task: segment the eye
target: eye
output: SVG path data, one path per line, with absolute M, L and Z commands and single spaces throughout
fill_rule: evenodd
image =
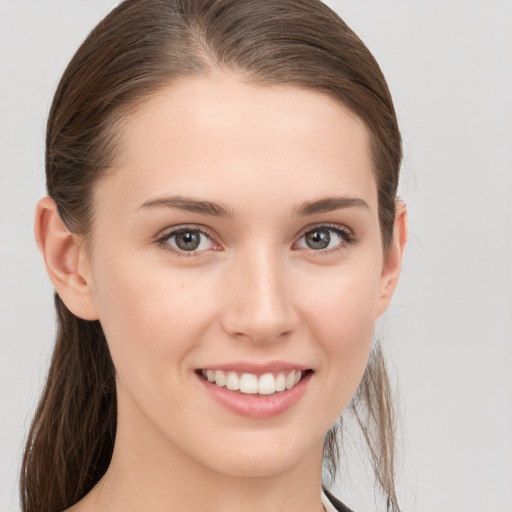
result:
M 170 250 L 184 256 L 192 256 L 199 252 L 214 248 L 215 245 L 209 235 L 200 229 L 185 227 L 174 230 L 166 234 L 157 240 L 158 243 L 168 250 Z
M 301 248 L 309 249 L 317 252 L 335 250 L 347 244 L 352 243 L 354 239 L 351 233 L 347 229 L 340 226 L 319 226 L 305 232 L 298 241 L 297 246 Z

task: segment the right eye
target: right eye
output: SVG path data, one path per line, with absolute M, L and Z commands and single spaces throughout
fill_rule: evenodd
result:
M 157 241 L 161 245 L 167 250 L 170 250 L 176 253 L 180 256 L 195 256 L 200 252 L 214 248 L 214 243 L 208 235 L 207 233 L 197 228 L 189 228 L 187 227 L 174 230 L 166 234 Z

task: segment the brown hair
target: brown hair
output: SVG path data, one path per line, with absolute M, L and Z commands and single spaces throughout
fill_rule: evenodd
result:
M 339 17 L 319 0 L 125 0 L 96 26 L 72 58 L 58 86 L 48 118 L 46 146 L 46 172 L 48 193 L 56 202 L 60 215 L 70 230 L 87 238 L 94 221 L 92 198 L 95 184 L 112 166 L 119 151 L 118 128 L 128 112 L 163 87 L 182 77 L 203 76 L 217 69 L 230 71 L 244 80 L 264 85 L 289 84 L 330 95 L 357 115 L 369 129 L 378 193 L 379 219 L 384 250 L 388 248 L 392 240 L 396 193 L 401 159 L 401 139 L 390 94 L 379 66 L 365 45 Z M 79 319 L 68 310 L 59 296 L 55 295 L 58 323 L 57 339 L 45 387 L 28 436 L 21 472 L 20 487 L 23 512 L 53 512 L 69 507 L 88 493 L 108 468 L 114 445 L 117 409 L 114 368 L 100 323 Z M 367 442 L 377 480 L 385 495 L 388 510 L 399 510 L 394 489 L 394 425 L 388 380 L 379 344 L 375 342 L 363 380 L 346 411 L 355 417 Z M 340 428 L 337 424 L 326 436 L 324 455 L 331 473 L 335 475 L 338 465 Z

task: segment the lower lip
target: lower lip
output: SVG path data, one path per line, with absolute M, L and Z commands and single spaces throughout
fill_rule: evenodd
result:
M 225 387 L 220 387 L 215 384 L 210 382 L 199 375 L 197 377 L 201 382 L 211 397 L 227 409 L 241 416 L 264 419 L 276 416 L 284 412 L 293 406 L 302 396 L 305 392 L 310 379 L 312 372 L 308 372 L 292 389 L 274 393 L 271 395 L 247 394 L 229 390 Z

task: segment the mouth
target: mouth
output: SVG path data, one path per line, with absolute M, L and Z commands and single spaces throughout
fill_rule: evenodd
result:
M 302 370 L 296 369 L 274 372 L 264 373 L 260 375 L 253 373 L 242 373 L 234 371 L 226 371 L 218 369 L 200 369 L 195 372 L 203 379 L 220 388 L 225 388 L 230 391 L 244 395 L 260 395 L 264 396 L 275 395 L 291 390 L 297 386 L 312 373 L 311 369 Z

